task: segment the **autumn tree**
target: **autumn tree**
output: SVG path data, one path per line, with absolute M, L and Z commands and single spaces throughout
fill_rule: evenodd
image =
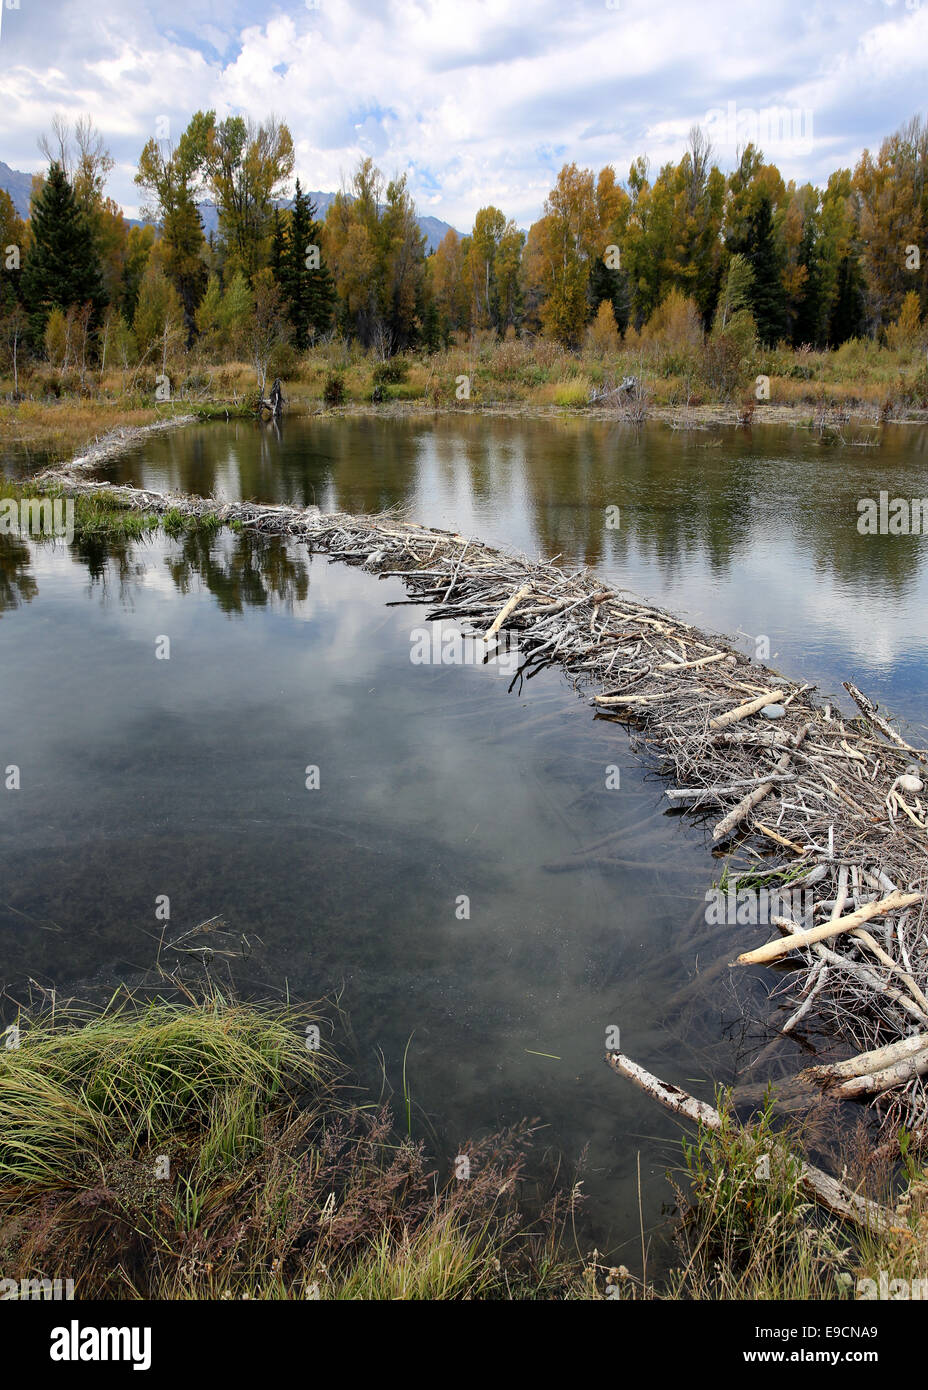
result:
M 859 227 L 869 329 L 876 335 L 885 323 L 897 318 L 906 294 L 915 290 L 924 306 L 928 287 L 923 259 L 924 237 L 928 224 L 928 126 L 918 116 L 882 142 L 876 160 L 865 150 L 854 172 L 853 185 L 859 208 Z
M 465 241 L 454 229 L 450 228 L 426 263 L 431 301 L 437 314 L 439 334 L 445 342 L 452 331 L 468 326 L 469 304 L 468 286 L 465 277 Z
M 172 146 L 150 139 L 142 150 L 135 182 L 149 194 L 150 202 L 144 211 L 158 223 L 165 253 L 164 268 L 181 300 L 188 340 L 193 340 L 196 310 L 206 285 L 207 271 L 203 255 L 205 243 L 202 222 L 197 204 L 204 190 L 210 137 L 214 123 L 214 112 L 197 111 L 176 144 Z
M 469 302 L 469 326 L 473 328 L 493 328 L 501 335 L 518 321 L 520 310 L 519 268 L 524 237 L 497 207 L 489 206 L 478 210 L 472 233 L 466 241 L 463 271 L 466 278 L 466 291 Z
M 545 333 L 567 346 L 575 346 L 579 341 L 589 317 L 590 305 L 588 290 L 591 261 L 600 251 L 600 229 L 594 177 L 591 170 L 579 170 L 574 162 L 561 168 L 555 187 L 546 199 L 539 237 L 537 271 L 540 275 L 544 298 L 541 310 L 541 320 Z
M 180 296 L 166 272 L 161 255 L 152 254 L 142 279 L 133 320 L 134 336 L 142 359 L 151 358 L 158 362 L 162 373 L 166 373 L 187 340 L 183 306 Z
M 220 238 L 225 265 L 230 272 L 239 269 L 251 280 L 269 261 L 275 204 L 284 194 L 294 166 L 293 140 L 288 126 L 272 116 L 260 123 L 233 115 L 218 124 L 211 120 L 206 137 L 206 167 L 210 190 L 218 210 Z
M 411 344 L 420 336 L 426 301 L 425 244 L 404 176 L 384 185 L 383 176 L 369 157 L 362 160 L 352 180 L 351 191 L 341 190 L 329 207 L 324 230 L 324 252 L 333 274 L 338 295 L 341 328 L 354 333 L 365 346 L 373 347 L 384 357 Z
M 266 397 L 268 369 L 275 350 L 290 340 L 291 329 L 280 287 L 275 283 L 271 270 L 267 268 L 256 275 L 253 293 L 253 305 L 246 331 L 247 346 L 255 372 L 259 395 L 262 400 Z

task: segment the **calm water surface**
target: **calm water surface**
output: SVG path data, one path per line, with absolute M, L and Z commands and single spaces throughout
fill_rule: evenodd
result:
M 840 682 L 851 680 L 913 725 L 924 741 L 928 722 L 923 696 L 928 681 L 928 583 L 923 536 L 859 536 L 857 502 L 861 497 L 928 497 L 928 430 L 920 426 L 848 427 L 848 441 L 875 441 L 876 447 L 822 446 L 807 429 L 781 427 L 680 431 L 656 423 L 642 429 L 601 421 L 436 416 L 428 419 L 318 418 L 286 421 L 280 433 L 248 423 L 198 426 L 148 441 L 100 473 L 106 478 L 149 486 L 366 512 L 403 504 L 414 518 L 527 552 L 591 565 L 615 582 L 680 613 L 702 628 L 731 635 L 745 651 L 770 649 L 769 664 L 846 701 Z M 609 506 L 620 510 L 619 528 L 606 526 Z

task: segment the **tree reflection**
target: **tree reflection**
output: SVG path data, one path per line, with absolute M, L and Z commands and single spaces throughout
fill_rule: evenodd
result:
M 183 535 L 178 540 L 179 553 L 167 556 L 166 563 L 168 572 L 180 592 L 189 593 L 194 577 L 199 578 L 225 613 L 242 613 L 245 607 L 265 607 L 272 596 L 292 610 L 294 603 L 306 600 L 309 590 L 309 569 L 305 561 L 291 554 L 284 540 L 272 537 L 263 537 L 248 531 L 217 534 L 196 529 Z
M 38 593 L 38 585 L 31 571 L 31 550 L 27 542 L 15 535 L 1 535 L 0 540 L 0 613 L 18 608 L 36 597 Z

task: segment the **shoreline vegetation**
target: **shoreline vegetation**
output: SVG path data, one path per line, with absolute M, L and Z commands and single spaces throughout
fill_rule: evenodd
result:
M 835 352 L 812 353 L 783 349 L 762 353 L 743 365 L 741 389 L 721 390 L 707 384 L 696 348 L 689 363 L 670 360 L 660 344 L 638 352 L 572 353 L 542 339 L 496 341 L 485 335 L 459 350 L 402 356 L 385 361 L 355 345 L 331 343 L 285 363 L 284 389 L 288 416 L 339 414 L 424 418 L 440 414 L 611 420 L 639 426 L 651 419 L 681 430 L 778 424 L 811 429 L 825 443 L 875 443 L 880 424 L 928 422 L 928 371 L 918 348 L 893 350 L 864 342 L 848 343 Z M 169 399 L 157 400 L 154 371 L 132 383 L 113 371 L 84 381 L 39 364 L 18 392 L 0 376 L 0 439 L 47 464 L 71 459 L 108 435 L 162 423 L 256 418 L 259 414 L 254 368 L 243 362 L 202 363 L 176 381 Z
M 928 1178 L 924 1166 L 925 1075 L 928 1070 L 928 959 L 918 943 L 924 907 L 924 798 L 903 779 L 925 772 L 925 750 L 913 748 L 859 690 L 848 688 L 862 713 L 852 720 L 813 705 L 810 687 L 785 679 L 657 608 L 611 592 L 593 575 L 536 564 L 393 515 L 361 518 L 112 487 L 86 477 L 101 458 L 174 421 L 154 421 L 100 441 L 66 468 L 45 470 L 24 487 L 76 498 L 79 521 L 101 530 L 232 526 L 306 542 L 314 550 L 403 580 L 415 600 L 437 617 L 522 649 L 522 674 L 556 662 L 594 695 L 598 718 L 621 718 L 644 754 L 682 782 L 682 804 L 698 813 L 721 804 L 717 841 L 750 857 L 738 887 L 800 889 L 814 897 L 809 920 L 771 919 L 784 935 L 773 954 L 796 967 L 782 978 L 795 1003 L 787 1028 L 819 1014 L 850 1056 L 783 1082 L 716 1093 L 716 1121 L 700 1123 L 672 1180 L 677 1197 L 675 1240 L 683 1262 L 649 1279 L 644 1236 L 641 1275 L 578 1248 L 565 1223 L 578 1189 L 532 1228 L 521 1213 L 469 1207 L 475 1226 L 456 1224 L 428 1185 L 428 1218 L 421 1232 L 395 1207 L 378 1236 L 370 1225 L 385 1215 L 372 1198 L 397 1155 L 388 1119 L 373 1133 L 351 1130 L 342 1178 L 364 1235 L 328 1285 L 275 1261 L 279 1166 L 269 1165 L 268 1134 L 307 1135 L 265 1102 L 280 1093 L 280 1052 L 269 1059 L 270 1085 L 255 1078 L 247 1099 L 223 1081 L 218 1091 L 194 1103 L 190 1089 L 160 1094 L 149 1075 L 121 1092 L 105 1084 L 100 1092 L 119 1114 L 82 1120 L 101 1141 L 121 1135 L 92 1188 L 56 1174 L 53 1199 L 29 1168 L 16 1170 L 8 1138 L 37 1100 L 48 1101 L 47 1077 L 13 1072 L 29 1051 L 1 1054 L 0 1174 L 24 1221 L 4 1228 L 22 1278 L 52 1277 L 47 1254 L 59 1216 L 87 1279 L 76 1296 L 114 1296 L 94 1262 L 116 1227 L 159 1285 L 120 1284 L 123 1297 L 449 1297 L 818 1299 L 883 1296 L 884 1275 L 910 1288 L 928 1275 Z M 878 1220 L 842 1219 L 808 1197 L 801 1157 L 817 1115 L 851 1099 L 869 1100 L 837 1188 L 877 1204 Z M 151 1116 L 198 1104 L 198 1137 L 185 1131 L 178 1152 L 194 1163 L 157 1217 L 140 1217 L 138 1137 L 162 1136 Z M 217 1262 L 203 1255 L 242 1201 L 250 1215 L 235 1278 L 216 1279 Z M 263 1158 L 230 1187 L 209 1164 L 236 1146 L 240 1134 Z M 170 1024 L 195 1035 L 203 1012 L 239 1008 L 216 998 L 188 1001 Z M 825 788 L 827 813 L 784 806 L 799 780 Z M 319 1235 L 320 1187 L 305 1199 L 288 1180 L 285 1194 Z M 166 1265 L 167 1231 L 190 1242 L 191 1259 Z M 133 1049 L 131 1034 L 147 1026 L 132 1004 L 116 1049 Z M 503 1231 L 529 1230 L 513 1270 Z M 57 1116 L 72 1136 L 78 1123 L 72 1097 Z M 109 1026 L 63 1016 L 55 1027 Z M 134 1173 L 128 1189 L 119 1190 L 120 1162 Z M 785 705 L 784 716 L 768 723 L 762 710 Z M 62 1151 L 41 1142 L 36 1162 Z M 37 1021 L 40 1046 L 56 1049 Z M 122 1280 L 125 1263 L 105 1263 Z M 251 1065 L 269 1062 L 258 1048 Z M 873 1143 L 871 1109 L 880 1130 Z
M 901 1134 L 899 1175 L 860 1143 L 835 1189 L 868 1188 L 893 1206 L 856 1201 L 878 1219 L 839 1220 L 808 1199 L 803 1128 L 777 1121 L 772 1093 L 743 1124 L 725 1092 L 699 1117 L 673 1106 L 698 1124 L 666 1174 L 675 1204 L 658 1231 L 641 1232 L 641 1274 L 583 1244 L 577 1230 L 584 1185 L 533 1167 L 535 1131 L 527 1122 L 470 1143 L 443 1161 L 397 1127 L 387 1104 L 359 1099 L 329 1040 L 335 1025 L 325 1009 L 239 1002 L 208 981 L 200 991 L 165 974 L 156 989 L 120 990 L 102 1009 L 45 1000 L 14 1013 L 15 1044 L 0 1051 L 0 1252 L 3 1298 L 66 1298 L 150 1300 L 794 1300 L 923 1297 L 928 1289 L 928 1177 Z

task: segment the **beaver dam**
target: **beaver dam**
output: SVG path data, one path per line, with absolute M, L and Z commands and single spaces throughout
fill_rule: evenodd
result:
M 854 685 L 845 686 L 861 713 L 852 718 L 815 699 L 814 687 L 785 678 L 667 612 L 603 583 L 595 574 L 505 553 L 467 537 L 417 524 L 396 512 L 367 517 L 164 493 L 100 483 L 73 467 L 47 471 L 36 480 L 72 495 L 103 494 L 115 504 L 155 514 L 198 516 L 291 538 L 333 558 L 403 580 L 412 603 L 428 605 L 428 619 L 453 625 L 477 643 L 487 659 L 516 656 L 513 685 L 549 666 L 559 666 L 594 704 L 597 718 L 623 722 L 637 749 L 674 783 L 666 791 L 669 804 L 703 819 L 717 849 L 746 856 L 748 871 L 728 881 L 706 908 L 734 926 L 757 922 L 757 946 L 732 960 L 732 966 L 771 965 L 783 971 L 776 988 L 788 997 L 790 1011 L 781 1032 L 823 1025 L 853 1054 L 835 1065 L 810 1067 L 796 1082 L 801 1091 L 814 1096 L 820 1088 L 838 1099 L 867 1098 L 882 1122 L 903 1122 L 921 1138 L 928 1118 L 928 941 L 925 912 L 928 799 L 924 786 L 927 750 L 911 746 Z M 621 1071 L 627 1060 L 616 1053 L 608 1059 Z

